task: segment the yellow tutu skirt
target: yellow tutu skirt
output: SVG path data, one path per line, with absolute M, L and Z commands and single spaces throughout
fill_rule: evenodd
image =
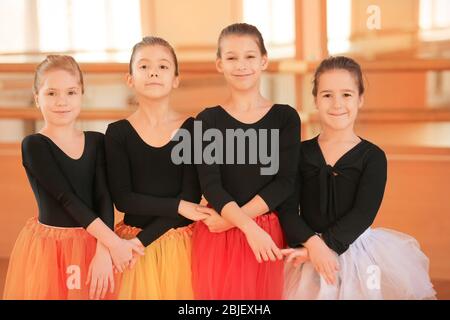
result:
M 29 300 L 56 299 L 60 300 L 71 299 L 89 299 L 89 287 L 85 285 L 89 266 L 96 249 L 96 239 L 82 228 L 62 228 L 47 226 L 39 223 L 37 217 L 29 219 L 20 233 L 11 254 L 6 279 L 4 294 L 4 299 L 24 299 Z
M 148 246 L 146 247 L 144 256 L 139 257 L 133 269 L 124 271 L 121 275 L 118 276 L 116 282 L 118 286 L 118 299 L 129 300 L 151 300 L 155 299 L 164 300 L 188 300 L 193 299 L 193 294 L 191 278 L 191 245 L 192 229 L 192 225 L 186 227 L 171 229 L 164 234 Z M 134 238 L 142 229 L 125 225 L 122 220 L 116 227 L 116 232 L 121 238 L 128 239 Z

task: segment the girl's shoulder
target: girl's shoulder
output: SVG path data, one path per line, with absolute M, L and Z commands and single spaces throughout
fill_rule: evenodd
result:
M 190 116 L 184 119 L 180 127 L 181 128 L 189 129 L 189 130 L 193 129 L 195 122 L 196 119 L 194 117 Z
M 105 137 L 110 138 L 120 139 L 128 135 L 132 132 L 132 128 L 130 122 L 126 119 L 122 119 L 108 124 L 105 134 Z
M 48 148 L 48 144 L 47 137 L 42 134 L 38 133 L 33 133 L 35 134 L 31 134 L 24 137 L 21 143 L 22 149 L 24 151 L 25 151 L 37 148 Z
M 105 135 L 103 133 L 95 131 L 85 131 L 85 146 L 90 146 L 96 149 L 99 148 L 104 148 Z
M 386 162 L 387 160 L 386 155 L 383 149 L 374 143 L 361 137 L 360 137 L 362 141 L 361 140 L 363 151 L 364 149 L 364 154 L 365 160 L 370 161 L 377 161 Z
M 273 108 L 277 108 L 275 109 L 279 112 L 290 114 L 292 115 L 294 114 L 298 114 L 297 110 L 295 108 L 288 104 L 284 104 L 274 103 L 272 107 Z
M 315 137 L 310 139 L 309 139 L 301 141 L 300 146 L 300 158 L 304 158 L 305 157 L 309 158 L 310 156 L 315 154 L 318 153 L 318 149 L 316 145 L 317 143 L 317 138 L 318 136 Z
M 195 120 L 200 121 L 206 124 L 213 126 L 217 123 L 217 119 L 220 119 L 221 115 L 221 107 L 222 106 L 218 105 L 217 106 L 209 107 L 204 108 L 201 112 L 199 112 L 195 118 Z
M 201 111 L 197 114 L 196 119 L 200 119 L 212 117 L 216 116 L 220 111 L 221 107 L 220 105 L 215 105 L 217 106 L 206 107 Z
M 121 119 L 114 122 L 108 124 L 107 129 L 105 133 L 106 135 L 110 132 L 113 131 L 119 131 L 124 129 L 129 123 L 130 122 L 126 119 Z
M 195 118 L 191 116 L 186 116 L 181 118 L 181 126 L 179 127 L 187 127 L 192 126 L 195 120 Z
M 313 137 L 315 138 L 308 139 L 301 141 L 301 145 L 303 149 L 303 147 L 308 147 L 313 145 L 318 142 L 317 141 L 318 136 Z
M 103 133 L 95 131 L 84 131 L 85 137 L 90 139 L 94 141 L 103 141 L 105 135 Z
M 298 111 L 293 107 L 287 104 L 274 104 L 272 107 L 273 114 L 280 118 L 282 121 L 290 123 L 294 123 L 297 125 L 301 124 L 300 123 L 300 117 Z

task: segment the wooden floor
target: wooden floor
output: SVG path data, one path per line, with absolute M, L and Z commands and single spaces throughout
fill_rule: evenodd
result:
M 450 300 L 450 281 L 448 280 L 442 280 L 434 279 L 432 281 L 434 285 L 435 289 L 437 293 L 437 298 L 440 300 Z
M 3 297 L 3 294 L 5 281 L 7 270 L 8 264 L 8 260 L 6 259 L 0 259 L 0 289 L 1 297 Z

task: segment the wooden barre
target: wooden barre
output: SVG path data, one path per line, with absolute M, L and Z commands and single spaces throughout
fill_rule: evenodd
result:
M 365 72 L 414 72 L 441 71 L 450 70 L 450 59 L 413 59 L 394 60 L 370 60 L 358 59 L 362 67 Z M 313 72 L 319 63 L 318 61 L 307 61 L 291 59 L 270 61 L 267 71 L 270 73 L 285 73 L 304 74 Z M 81 70 L 86 73 L 126 73 L 128 70 L 128 63 L 80 63 Z M 213 74 L 217 73 L 215 66 L 214 61 L 201 61 L 197 62 L 180 62 L 180 73 L 193 74 Z M 0 73 L 34 73 L 37 63 L 0 63 Z

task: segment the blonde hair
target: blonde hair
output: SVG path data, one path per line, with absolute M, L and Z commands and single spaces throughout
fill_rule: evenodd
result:
M 35 73 L 33 85 L 33 93 L 37 95 L 42 83 L 42 79 L 47 72 L 54 70 L 62 70 L 66 71 L 75 76 L 78 76 L 82 91 L 84 94 L 84 87 L 83 76 L 80 68 L 78 64 L 73 57 L 66 55 L 48 55 L 37 67 Z

